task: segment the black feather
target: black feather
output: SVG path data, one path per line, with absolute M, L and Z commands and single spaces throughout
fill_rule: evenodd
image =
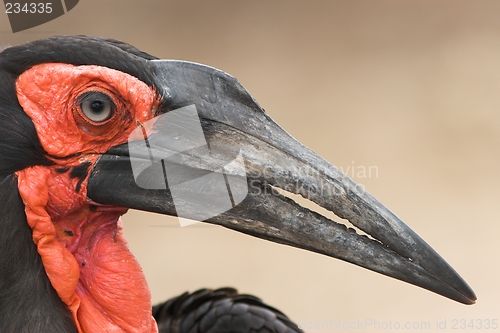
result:
M 0 172 L 0 177 L 4 176 L 33 165 L 48 165 L 52 163 L 45 157 L 45 152 L 41 145 L 34 125 L 32 121 L 23 110 L 19 104 L 16 96 L 15 85 L 15 77 L 11 74 L 0 70 Z
M 159 333 L 289 333 L 299 333 L 303 332 L 298 326 L 288 319 L 288 317 L 278 310 L 265 304 L 259 299 L 250 295 L 238 294 L 234 288 L 222 288 L 217 290 L 201 289 L 191 294 L 185 293 L 166 302 L 153 307 L 153 315 L 158 323 Z
M 90 166 L 91 166 L 91 162 L 85 162 L 77 166 L 73 167 L 70 173 L 70 178 L 77 178 L 79 179 L 75 189 L 75 192 L 79 192 L 81 188 L 81 185 L 85 179 L 88 174 Z
M 128 44 L 116 40 L 84 36 L 57 36 L 49 38 L 34 41 L 24 44 L 8 48 L 0 53 L 0 68 L 12 74 L 16 77 L 28 69 L 35 65 L 45 63 L 64 63 L 76 65 L 98 65 L 118 70 L 136 77 L 150 86 L 154 87 L 154 75 L 152 67 L 147 61 L 156 58 Z
M 9 175 L 0 182 L 0 308 L 0 333 L 51 333 L 55 332 L 62 333 L 77 333 L 76 327 L 65 304 L 61 300 L 52 286 L 45 272 L 42 261 L 32 240 L 32 231 L 27 222 L 24 210 L 24 205 L 18 192 L 17 179 L 14 175 Z

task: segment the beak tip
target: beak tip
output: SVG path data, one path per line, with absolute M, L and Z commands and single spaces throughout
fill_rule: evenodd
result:
M 470 287 L 464 280 L 463 282 L 463 286 L 459 289 L 461 290 L 455 289 L 453 287 L 453 291 L 451 295 L 447 296 L 448 297 L 460 303 L 467 305 L 472 305 L 476 303 L 477 297 L 473 290 Z
M 472 289 L 470 290 L 470 294 L 466 295 L 463 295 L 468 298 L 468 303 L 465 304 L 469 305 L 472 305 L 476 303 L 477 299 L 477 297 Z

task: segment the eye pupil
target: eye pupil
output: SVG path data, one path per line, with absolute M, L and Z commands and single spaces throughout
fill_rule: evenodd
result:
M 93 111 L 99 113 L 103 111 L 104 107 L 104 103 L 102 101 L 96 100 L 91 103 L 92 112 Z
M 107 94 L 99 92 L 88 92 L 84 94 L 80 97 L 80 108 L 84 116 L 93 122 L 103 122 L 111 118 L 114 112 L 115 106 L 111 98 Z

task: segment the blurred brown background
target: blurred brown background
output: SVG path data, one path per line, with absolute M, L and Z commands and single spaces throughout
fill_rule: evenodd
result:
M 187 290 L 203 287 L 235 286 L 242 292 L 255 294 L 282 310 L 310 332 L 394 330 L 397 324 L 415 331 L 471 331 L 470 327 L 461 330 L 463 320 L 485 330 L 487 321 L 500 321 L 500 252 L 498 207 L 500 178 L 500 1 L 370 1 L 111 1 L 83 0 L 71 11 L 55 21 L 12 35 L 6 15 L 0 13 L 0 45 L 10 45 L 58 34 L 84 34 L 121 39 L 159 57 L 195 61 L 219 68 L 237 77 L 274 119 L 296 138 L 345 171 L 398 215 L 436 249 L 468 281 L 479 297 L 475 306 L 465 306 L 418 288 L 328 257 L 256 239 L 217 227 L 199 224 L 181 229 L 175 219 L 131 211 L 123 219 L 130 246 L 142 264 L 156 303 Z M 314 323 L 329 322 L 329 327 L 315 328 Z M 372 166 L 372 174 L 357 172 Z M 343 330 L 335 327 L 339 324 L 349 326 Z

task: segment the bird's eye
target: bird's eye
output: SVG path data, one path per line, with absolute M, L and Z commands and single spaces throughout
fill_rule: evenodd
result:
M 99 92 L 90 92 L 83 94 L 80 98 L 80 106 L 81 110 L 86 117 L 90 120 L 94 122 L 102 122 L 107 120 L 112 117 L 114 112 L 115 106 L 111 98 L 107 95 L 103 93 Z

